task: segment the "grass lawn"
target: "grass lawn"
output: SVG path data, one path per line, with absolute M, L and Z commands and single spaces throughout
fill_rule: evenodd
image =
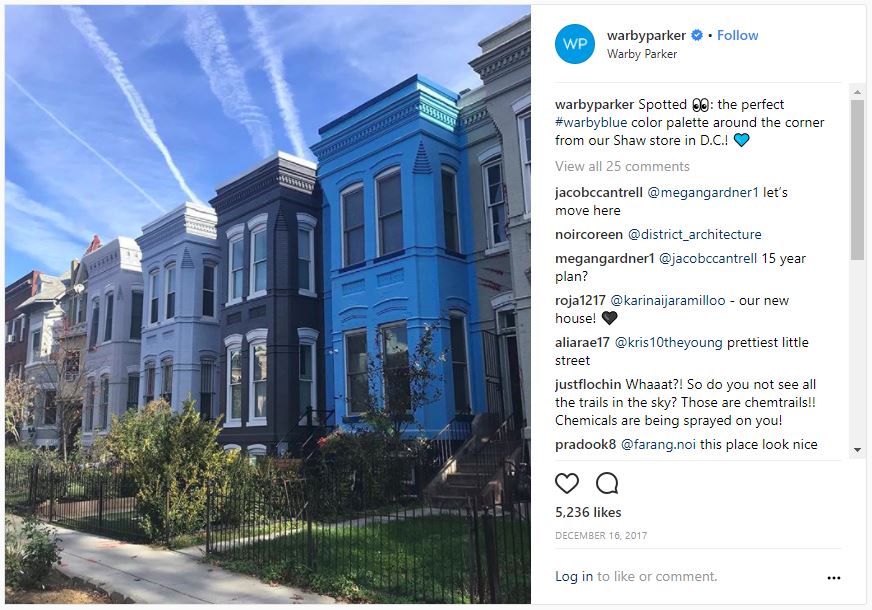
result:
M 213 556 L 213 561 L 227 568 L 257 575 L 266 580 L 288 582 L 351 601 L 458 603 L 471 602 L 478 572 L 470 536 L 470 523 L 466 518 L 455 516 L 431 516 L 362 524 L 313 524 L 313 569 L 307 568 L 307 536 L 305 528 L 267 540 L 247 542 Z M 501 598 L 505 602 L 525 603 L 530 601 L 530 524 L 497 517 L 495 522 Z M 481 570 L 485 572 L 484 533 L 479 527 L 479 553 Z

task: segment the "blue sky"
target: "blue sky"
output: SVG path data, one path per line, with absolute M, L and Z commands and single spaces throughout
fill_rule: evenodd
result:
M 6 8 L 6 67 L 5 266 L 6 284 L 34 268 L 56 275 L 66 269 L 71 258 L 79 258 L 95 233 L 105 242 L 119 235 L 138 236 L 142 225 L 187 200 L 209 201 L 216 186 L 278 150 L 313 158 L 307 146 L 317 141 L 317 128 L 416 72 L 456 91 L 481 84 L 467 63 L 479 53 L 478 40 L 529 12 L 529 6 L 356 6 L 84 7 L 19 6 Z

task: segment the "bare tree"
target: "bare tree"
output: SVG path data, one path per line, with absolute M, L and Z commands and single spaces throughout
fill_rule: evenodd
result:
M 11 436 L 16 445 L 20 440 L 21 428 L 32 420 L 34 403 L 38 390 L 33 384 L 21 377 L 13 376 L 5 381 L 5 428 L 6 434 Z

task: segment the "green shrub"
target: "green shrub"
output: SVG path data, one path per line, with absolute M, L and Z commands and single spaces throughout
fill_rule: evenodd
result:
M 227 469 L 236 458 L 226 452 L 215 442 L 220 431 L 218 422 L 203 421 L 194 407 L 194 401 L 189 398 L 184 402 L 182 413 L 172 413 L 169 405 L 163 400 L 154 401 L 138 411 L 130 411 L 114 422 L 101 449 L 108 458 L 121 464 L 136 484 L 137 510 L 142 528 L 151 539 L 163 539 L 166 534 L 172 536 L 196 532 L 205 526 L 207 491 L 209 484 L 216 493 L 225 493 L 228 485 Z
M 5 556 L 5 575 L 7 585 L 18 588 L 30 588 L 41 586 L 55 564 L 61 562 L 54 529 L 42 524 L 36 517 L 31 516 L 26 519 L 20 529 L 15 527 L 10 519 L 6 519 Z

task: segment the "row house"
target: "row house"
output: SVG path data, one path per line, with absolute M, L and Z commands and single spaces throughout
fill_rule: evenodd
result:
M 32 411 L 32 420 L 21 435 L 21 442 L 35 446 L 54 449 L 58 443 L 56 424 L 57 414 L 54 399 L 58 377 L 55 365 L 55 323 L 61 319 L 63 314 L 60 304 L 60 298 L 64 292 L 64 284 L 68 276 L 57 277 L 40 274 L 37 292 L 18 306 L 16 311 L 27 318 L 26 350 L 25 365 L 23 371 L 24 378 L 36 388 L 37 392 Z
M 320 129 L 321 140 L 311 148 L 319 160 L 318 176 L 323 194 L 325 236 L 330 236 L 324 251 L 325 294 L 325 332 L 330 354 L 326 362 L 326 393 L 333 397 L 338 423 L 359 422 L 368 398 L 367 363 L 374 353 L 383 353 L 387 367 L 409 367 L 409 356 L 428 326 L 436 328 L 433 350 L 450 360 L 439 380 L 439 399 L 417 413 L 418 424 L 432 437 L 458 415 L 466 416 L 481 409 L 485 399 L 479 377 L 482 353 L 476 336 L 469 332 L 478 322 L 474 268 L 471 255 L 474 240 L 468 195 L 468 171 L 462 137 L 457 129 L 458 95 L 422 77 L 413 76 Z
M 531 47 L 530 17 L 526 16 L 480 41 L 481 55 L 469 63 L 481 78 L 482 86 L 463 94 L 459 103 L 462 109 L 460 120 L 465 137 L 475 237 L 472 256 L 475 260 L 483 347 L 485 351 L 485 375 L 488 386 L 488 410 L 503 418 L 514 417 L 523 430 L 525 438 L 530 439 L 531 365 L 531 125 L 530 67 Z
M 23 375 L 27 354 L 26 339 L 28 335 L 27 320 L 26 314 L 17 310 L 22 303 L 34 296 L 38 292 L 41 272 L 33 270 L 6 286 L 5 295 L 5 319 L 6 323 L 5 344 L 5 367 L 6 379 Z
M 177 413 L 188 396 L 193 399 L 204 418 L 211 419 L 219 414 L 216 399 L 220 306 L 218 288 L 223 267 L 216 232 L 216 214 L 212 208 L 201 204 L 186 203 L 141 228 L 143 233 L 136 241 L 140 247 L 143 289 L 134 293 L 135 311 L 143 313 L 139 327 L 132 323 L 131 330 L 142 334 L 136 337 L 141 343 L 137 370 L 128 374 L 127 404 L 130 409 L 163 397 Z
M 129 408 L 136 408 L 136 401 L 131 401 L 131 389 L 138 387 L 144 286 L 141 264 L 141 253 L 136 241 L 128 237 L 119 237 L 98 247 L 95 243 L 82 258 L 81 265 L 87 278 L 84 302 L 86 323 L 84 369 L 84 394 L 82 418 L 82 446 L 90 446 L 98 434 L 105 434 L 114 416 L 120 417 Z
M 310 162 L 281 152 L 253 169 L 219 186 L 211 203 L 217 214 L 217 232 L 222 270 L 218 284 L 221 299 L 217 394 L 223 417 L 223 429 L 219 440 L 229 449 L 241 448 L 254 455 L 272 452 L 284 453 L 301 441 L 301 424 L 313 420 L 312 412 L 323 412 L 326 403 L 322 384 L 324 335 L 322 299 L 324 290 L 319 255 L 323 252 L 320 192 L 316 184 L 316 166 Z

